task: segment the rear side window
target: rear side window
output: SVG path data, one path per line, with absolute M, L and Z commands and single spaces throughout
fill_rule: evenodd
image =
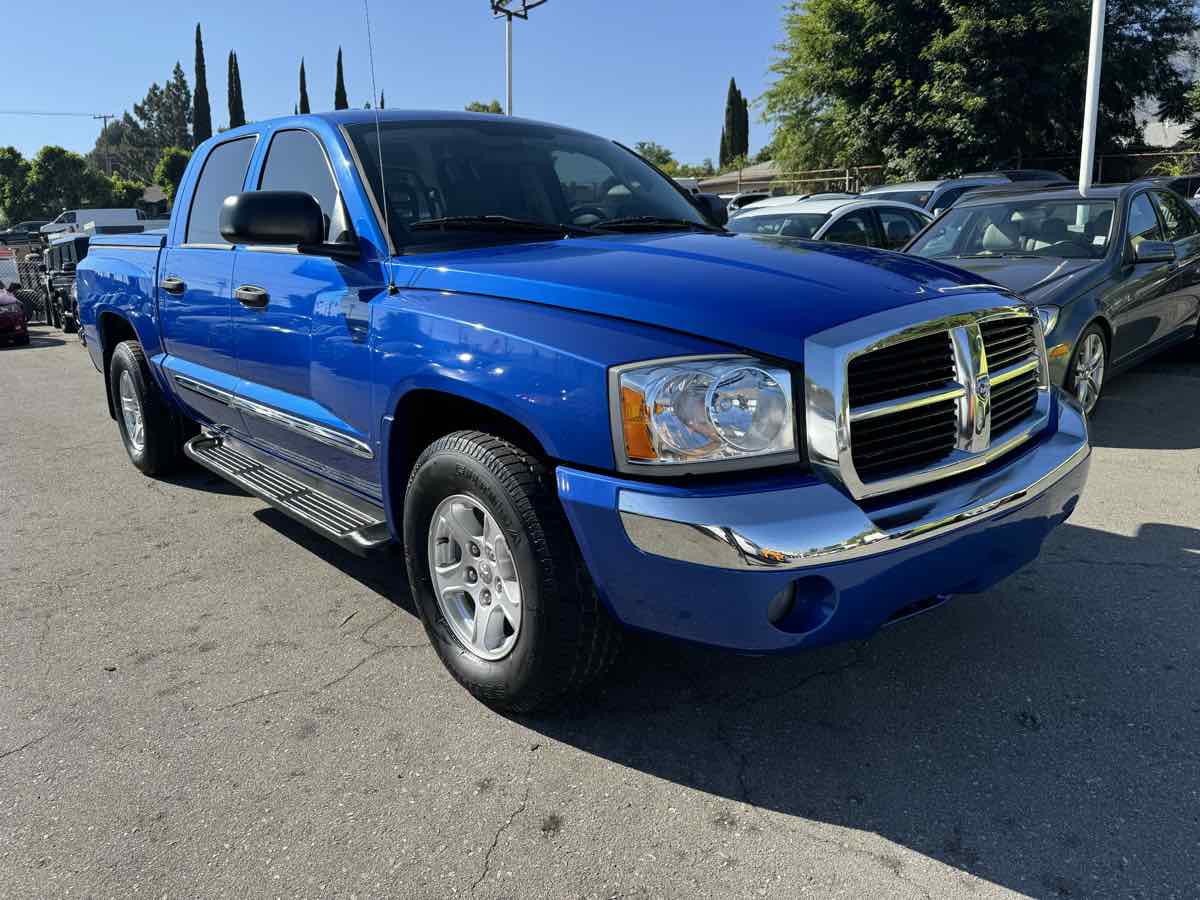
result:
M 193 196 L 185 237 L 185 243 L 212 244 L 228 244 L 219 234 L 219 221 L 220 209 L 226 198 L 241 192 L 255 142 L 252 136 L 221 144 L 213 149 L 206 160 Z
M 279 131 L 272 139 L 259 185 L 259 190 L 302 191 L 317 199 L 325 218 L 327 241 L 336 241 L 344 238 L 347 230 L 339 198 L 339 192 L 324 151 L 317 138 L 309 132 L 300 130 Z
M 906 245 L 917 232 L 922 228 L 924 223 L 914 214 L 907 210 L 886 207 L 877 209 L 884 236 L 884 247 L 888 249 L 899 249 Z
M 1165 226 L 1166 240 L 1174 242 L 1190 237 L 1197 233 L 1197 227 L 1195 219 L 1192 213 L 1185 203 L 1176 195 L 1163 192 L 1155 192 L 1154 197 L 1158 205 Z

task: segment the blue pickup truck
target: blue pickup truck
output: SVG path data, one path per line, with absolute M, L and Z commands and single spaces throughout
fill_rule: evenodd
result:
M 499 116 L 385 111 L 289 117 L 229 130 L 199 146 L 183 178 L 167 233 L 97 237 L 76 275 L 82 332 L 130 460 L 148 476 L 167 472 L 185 455 L 355 553 L 402 545 L 413 597 L 433 645 L 452 674 L 484 702 L 514 710 L 533 709 L 598 679 L 627 627 L 752 653 L 785 652 L 863 636 L 959 593 L 983 590 L 1034 558 L 1047 534 L 1073 511 L 1085 480 L 1090 450 L 1084 416 L 1049 380 L 1043 334 L 1036 312 L 1010 294 L 941 263 L 853 246 L 768 240 L 725 232 L 655 168 L 619 144 L 568 128 Z

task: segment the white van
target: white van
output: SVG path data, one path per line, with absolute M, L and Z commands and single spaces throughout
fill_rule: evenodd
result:
M 137 225 L 145 218 L 137 209 L 128 208 L 126 209 L 84 209 L 66 210 L 48 224 L 41 227 L 40 232 L 45 235 L 68 232 L 83 232 L 89 225 L 100 226 L 114 226 Z

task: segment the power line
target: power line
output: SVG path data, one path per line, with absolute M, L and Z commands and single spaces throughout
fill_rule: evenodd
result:
M 26 110 L 14 110 L 0 109 L 0 115 L 36 116 L 41 117 L 64 117 L 91 118 L 99 118 L 94 113 L 54 111 Z M 115 118 L 115 116 L 109 116 L 106 118 Z

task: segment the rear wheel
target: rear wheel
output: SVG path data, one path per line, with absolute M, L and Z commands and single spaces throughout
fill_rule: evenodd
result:
M 1086 414 L 1092 415 L 1101 397 L 1107 372 L 1107 345 L 1104 333 L 1098 326 L 1092 325 L 1085 330 L 1078 343 L 1069 370 L 1070 389 Z
M 442 437 L 421 454 L 409 480 L 404 507 L 404 541 L 411 589 L 427 632 L 441 660 L 457 680 L 480 700 L 498 708 L 526 711 L 545 706 L 595 680 L 609 666 L 618 648 L 619 628 L 601 602 L 578 553 L 547 472 L 539 461 L 510 443 L 482 433 L 466 431 Z
M 109 370 L 109 387 L 120 433 L 130 459 L 137 468 L 147 475 L 165 474 L 175 469 L 180 461 L 181 431 L 178 421 L 154 380 L 141 347 L 136 341 L 124 341 L 114 349 Z

